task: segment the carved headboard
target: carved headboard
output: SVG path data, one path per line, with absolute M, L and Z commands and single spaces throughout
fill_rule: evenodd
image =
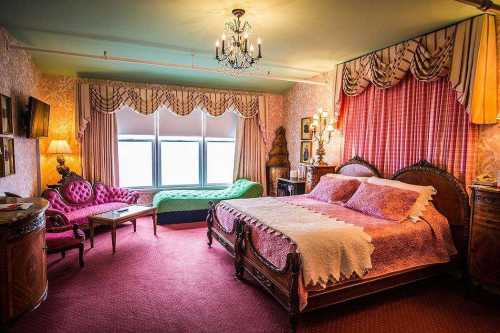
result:
M 377 177 L 381 177 L 380 173 L 376 167 L 364 160 L 357 155 L 340 166 L 338 168 L 336 173 L 350 176 L 369 177 L 373 176 Z
M 393 175 L 392 179 L 416 185 L 431 185 L 437 190 L 437 194 L 433 198 L 433 203 L 437 210 L 447 218 L 451 229 L 453 238 L 458 251 L 463 255 L 466 253 L 468 237 L 469 220 L 470 214 L 469 197 L 463 185 L 452 175 L 446 171 L 435 166 L 426 161 L 421 161 L 416 164 L 402 169 L 398 171 Z

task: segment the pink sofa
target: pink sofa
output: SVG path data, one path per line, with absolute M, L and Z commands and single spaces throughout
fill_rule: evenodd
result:
M 57 189 L 48 189 L 41 195 L 49 201 L 49 207 L 46 212 L 47 224 L 53 227 L 72 225 L 76 224 L 84 228 L 88 226 L 88 217 L 92 215 L 121 208 L 137 202 L 139 194 L 137 192 L 125 189 L 108 186 L 101 183 L 95 183 L 94 185 L 77 175 L 73 174 L 65 178 Z

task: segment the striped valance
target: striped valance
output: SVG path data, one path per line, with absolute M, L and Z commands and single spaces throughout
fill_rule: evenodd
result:
M 92 110 L 107 113 L 112 113 L 120 110 L 123 106 L 127 106 L 139 113 L 147 115 L 155 112 L 162 107 L 166 107 L 179 116 L 189 115 L 195 108 L 200 108 L 212 116 L 216 117 L 221 115 L 228 110 L 232 110 L 238 113 L 242 118 L 252 118 L 259 112 L 259 95 L 247 93 L 218 90 L 210 90 L 191 88 L 166 86 L 146 87 L 137 87 L 126 85 L 115 85 L 89 84 L 88 89 L 90 106 Z

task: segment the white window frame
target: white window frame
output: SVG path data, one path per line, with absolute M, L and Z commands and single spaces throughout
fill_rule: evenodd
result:
M 206 142 L 235 142 L 235 138 L 205 138 L 206 127 L 206 117 L 209 117 L 204 111 L 202 114 L 202 122 L 201 126 L 202 130 L 201 137 L 163 136 L 159 136 L 159 112 L 155 112 L 153 116 L 155 117 L 154 122 L 154 134 L 151 135 L 151 139 L 140 138 L 134 135 L 118 135 L 118 142 L 152 142 L 153 146 L 152 152 L 153 178 L 153 186 L 145 186 L 129 187 L 133 189 L 217 189 L 226 188 L 233 183 L 227 183 L 207 184 L 207 153 Z M 165 185 L 161 183 L 161 142 L 198 142 L 199 146 L 199 184 L 172 185 Z

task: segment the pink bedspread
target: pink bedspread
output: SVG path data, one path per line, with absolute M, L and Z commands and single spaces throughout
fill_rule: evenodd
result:
M 456 254 L 447 220 L 430 204 L 426 210 L 420 222 L 407 221 L 399 222 L 390 221 L 372 217 L 336 204 L 332 204 L 307 198 L 303 195 L 297 196 L 277 198 L 285 203 L 301 206 L 316 212 L 321 213 L 345 222 L 360 226 L 372 237 L 372 242 L 375 248 L 371 258 L 373 267 L 365 276 L 357 278 L 371 278 L 420 266 L 448 262 L 451 255 Z M 258 227 L 253 227 L 251 235 L 254 245 L 258 252 L 277 267 L 283 268 L 286 263 L 286 255 L 294 246 L 290 240 L 273 234 L 261 231 Z M 232 231 L 235 217 L 246 218 L 237 212 L 229 212 L 220 204 L 216 209 L 217 218 L 227 231 Z M 314 290 L 309 286 L 301 286 L 301 309 L 307 304 L 307 291 Z

